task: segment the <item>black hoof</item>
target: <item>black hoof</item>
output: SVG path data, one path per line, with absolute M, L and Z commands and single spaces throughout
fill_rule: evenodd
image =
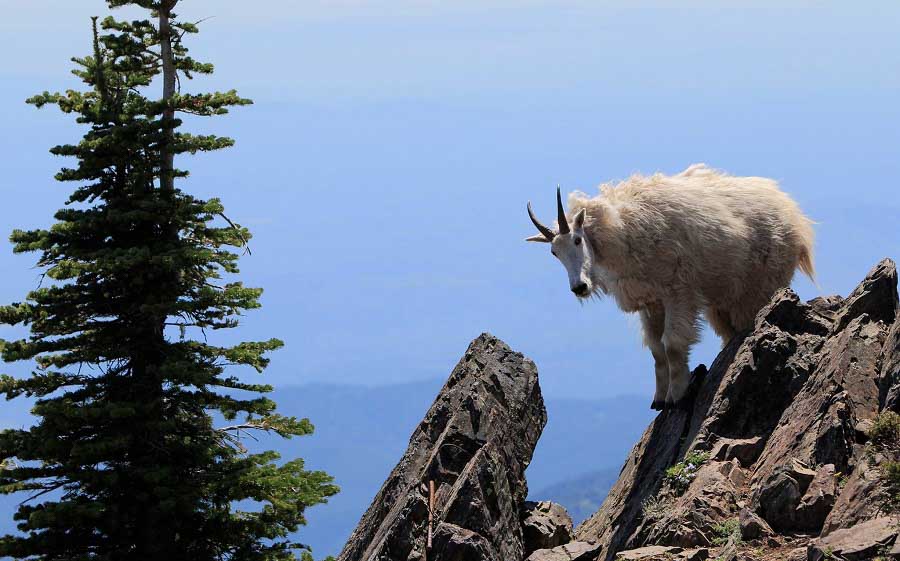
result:
M 661 411 L 664 409 L 665 403 L 664 401 L 653 401 L 650 407 L 652 410 Z

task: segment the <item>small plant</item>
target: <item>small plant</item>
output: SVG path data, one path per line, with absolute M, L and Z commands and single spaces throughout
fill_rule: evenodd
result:
M 889 460 L 881 463 L 879 467 L 883 487 L 882 498 L 882 506 L 888 513 L 896 513 L 900 512 L 900 462 Z
M 733 518 L 717 524 L 712 527 L 714 536 L 712 541 L 713 545 L 723 545 L 731 541 L 736 544 L 742 543 L 739 519 Z
M 709 454 L 705 452 L 692 452 L 687 454 L 683 461 L 676 464 L 668 468 L 665 473 L 664 482 L 675 494 L 679 496 L 685 492 L 695 478 L 699 469 L 709 458 Z
M 874 448 L 881 451 L 895 452 L 900 451 L 900 415 L 891 411 L 884 411 L 877 416 L 868 432 L 868 436 L 871 443 Z
M 843 490 L 846 485 L 848 481 L 849 477 L 848 475 L 842 472 L 836 472 L 835 475 L 836 484 L 839 490 Z
M 890 547 L 886 546 L 882 546 L 878 551 L 876 557 L 874 557 L 872 561 L 890 561 Z
M 888 513 L 900 513 L 900 461 L 896 461 L 900 455 L 900 415 L 891 411 L 884 411 L 877 416 L 868 432 L 870 449 L 869 456 L 871 463 L 875 464 L 875 451 L 885 454 L 888 458 L 880 461 L 878 466 L 882 487 L 880 494 L 881 508 Z
M 671 505 L 671 499 L 667 496 L 661 494 L 647 499 L 642 504 L 642 513 L 645 520 L 660 520 L 666 513 L 666 512 Z

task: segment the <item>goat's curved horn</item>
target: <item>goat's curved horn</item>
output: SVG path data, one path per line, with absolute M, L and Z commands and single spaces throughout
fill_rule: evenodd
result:
M 534 224 L 538 230 L 548 241 L 550 241 L 555 237 L 555 233 L 550 229 L 542 224 L 536 217 L 533 212 L 530 201 L 527 204 L 527 208 L 529 216 L 531 220 Z
M 567 220 L 565 211 L 562 202 L 561 198 L 561 194 L 559 184 L 557 187 L 558 219 L 559 225 L 559 234 L 568 234 L 570 230 Z

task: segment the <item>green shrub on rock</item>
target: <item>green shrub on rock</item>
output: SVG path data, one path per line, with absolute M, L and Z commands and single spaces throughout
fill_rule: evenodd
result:
M 681 495 L 687 490 L 700 468 L 709 458 L 709 454 L 705 452 L 690 452 L 685 457 L 683 461 L 675 464 L 666 470 L 664 478 L 664 485 L 668 486 L 677 496 Z

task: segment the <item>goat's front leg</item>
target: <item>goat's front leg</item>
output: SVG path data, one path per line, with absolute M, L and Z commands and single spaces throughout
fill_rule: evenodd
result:
M 699 308 L 688 298 L 678 300 L 665 304 L 665 322 L 662 340 L 664 345 L 669 369 L 669 381 L 666 402 L 667 407 L 673 407 L 684 398 L 687 393 L 690 383 L 690 372 L 688 366 L 688 360 L 690 348 L 698 339 L 698 328 Z
M 664 409 L 669 387 L 669 367 L 665 347 L 662 341 L 662 337 L 664 332 L 665 310 L 661 304 L 653 304 L 640 310 L 639 314 L 641 319 L 644 344 L 649 348 L 654 359 L 655 365 L 656 388 L 651 408 L 658 411 Z

